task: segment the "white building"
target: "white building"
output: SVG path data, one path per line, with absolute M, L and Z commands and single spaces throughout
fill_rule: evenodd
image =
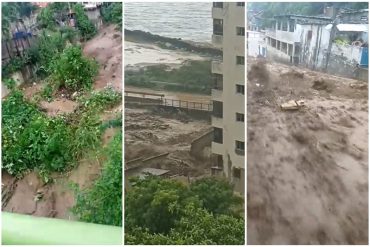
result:
M 368 68 L 368 47 L 360 45 L 368 42 L 368 24 L 357 24 L 335 23 L 333 26 L 334 20 L 328 17 L 293 15 L 282 15 L 274 17 L 275 21 L 272 29 L 266 30 L 267 58 L 273 60 L 285 63 L 291 63 L 309 68 L 314 70 L 318 70 L 350 78 L 363 79 L 363 67 Z M 346 40 L 347 44 L 343 44 L 342 40 Z
M 212 124 L 214 128 L 214 138 L 212 143 L 213 173 L 218 174 L 222 174 L 227 177 L 229 181 L 235 185 L 235 191 L 244 194 L 245 168 L 245 127 L 244 123 L 245 117 L 245 33 L 245 2 L 215 2 L 212 9 L 213 27 L 213 32 L 212 41 L 215 46 L 221 48 L 223 52 L 222 60 L 212 62 L 212 73 L 214 74 L 215 82 L 212 92 L 213 109 Z

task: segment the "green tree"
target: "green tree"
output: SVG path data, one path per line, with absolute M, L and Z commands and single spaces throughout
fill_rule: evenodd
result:
M 219 179 L 211 177 L 207 177 L 196 181 L 190 185 L 190 189 L 193 194 L 198 197 L 198 199 L 202 201 L 204 208 L 210 212 L 216 214 L 234 214 L 234 208 L 243 205 L 243 198 L 235 195 L 232 188 L 227 180 L 223 179 Z
M 130 180 L 131 186 L 125 194 L 125 240 L 126 244 L 236 244 L 244 244 L 244 218 L 233 216 L 232 205 L 240 203 L 239 199 L 235 201 L 232 191 L 232 187 L 225 181 L 212 178 L 208 178 L 202 179 L 189 186 L 177 181 L 169 179 L 164 179 L 148 175 L 145 179 L 141 178 L 134 178 Z M 220 204 L 220 207 L 212 205 L 210 203 Z M 226 204 L 218 200 L 228 200 Z M 213 189 L 217 190 L 214 192 L 210 191 Z M 209 210 L 218 212 L 214 213 Z
M 244 238 L 244 233 L 245 229 L 243 220 L 226 215 L 215 216 L 207 211 L 198 207 L 193 204 L 188 204 L 184 210 L 185 214 L 181 219 L 169 233 L 170 234 L 154 233 L 154 234 L 140 227 L 125 232 L 125 243 L 135 245 L 167 245 L 171 244 L 182 245 L 243 245 L 245 241 Z
M 177 181 L 157 178 L 158 177 L 150 177 L 146 179 L 135 179 L 131 180 L 133 187 L 126 193 L 125 200 L 125 214 L 126 226 L 127 228 L 138 226 L 149 229 L 150 232 L 159 233 L 167 233 L 174 225 L 176 221 L 180 219 L 182 212 L 182 208 L 191 200 L 196 198 L 190 198 L 189 190 L 185 185 Z

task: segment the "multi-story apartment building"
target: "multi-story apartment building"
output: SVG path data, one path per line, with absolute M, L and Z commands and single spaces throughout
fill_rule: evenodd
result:
M 245 2 L 215 2 L 212 9 L 213 27 L 213 32 L 212 41 L 215 46 L 220 48 L 223 52 L 222 60 L 212 62 L 212 72 L 214 76 L 214 86 L 212 90 L 213 111 L 212 120 L 212 125 L 214 129 L 214 136 L 212 144 L 213 174 L 222 174 L 228 178 L 234 185 L 235 191 L 244 194 L 245 168 L 245 82 Z

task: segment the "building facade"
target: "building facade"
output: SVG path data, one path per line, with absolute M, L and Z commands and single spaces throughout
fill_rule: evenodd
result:
M 367 71 L 368 63 L 368 50 L 367 46 L 368 40 L 368 24 L 347 24 L 340 18 L 333 19 L 329 17 L 306 16 L 296 15 L 283 15 L 279 16 L 275 16 L 275 22 L 271 29 L 266 30 L 267 59 L 285 63 L 291 63 L 297 65 L 306 67 L 313 70 L 317 70 L 340 75 L 346 77 L 360 79 L 362 80 L 367 77 L 362 75 Z
M 222 59 L 213 61 L 212 64 L 212 71 L 214 78 L 214 86 L 212 90 L 213 111 L 212 118 L 212 124 L 214 131 L 214 135 L 212 144 L 213 174 L 217 174 L 225 176 L 234 186 L 235 191 L 244 195 L 245 183 L 245 99 L 245 9 L 245 2 L 215 2 L 212 9 L 213 27 L 212 43 L 223 51 Z

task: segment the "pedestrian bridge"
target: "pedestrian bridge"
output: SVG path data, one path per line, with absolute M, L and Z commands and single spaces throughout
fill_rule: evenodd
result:
M 168 107 L 173 108 L 202 111 L 211 112 L 212 110 L 212 106 L 211 102 L 209 103 L 190 101 L 174 99 L 165 98 L 165 95 L 156 93 L 144 92 L 125 90 L 124 95 L 125 103 L 134 103 L 142 105 L 156 105 Z

